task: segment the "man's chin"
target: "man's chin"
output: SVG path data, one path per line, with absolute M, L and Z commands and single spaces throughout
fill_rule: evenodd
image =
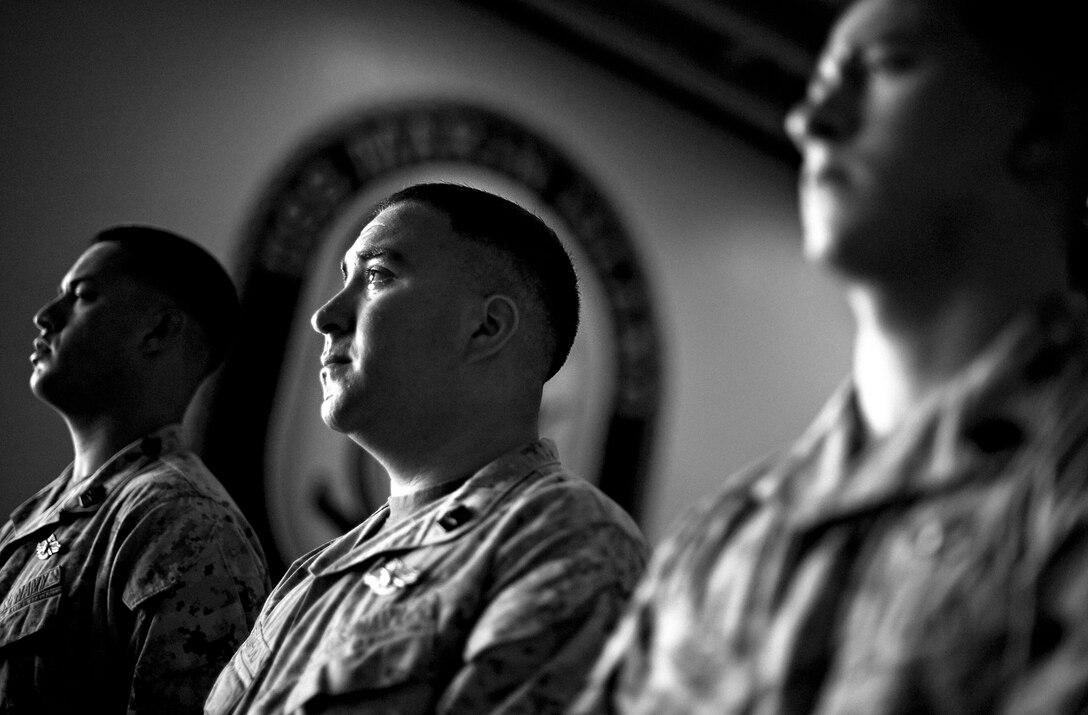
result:
M 38 400 L 63 416 L 76 414 L 85 411 L 80 408 L 82 396 L 77 396 L 73 390 L 65 388 L 51 380 L 47 376 L 35 371 L 30 377 L 29 386 L 32 393 Z
M 35 367 L 32 371 L 29 380 L 29 387 L 32 393 L 39 399 L 48 402 L 48 379 L 44 371 L 39 367 Z
M 322 404 L 321 409 L 321 416 L 322 420 L 327 427 L 334 431 L 344 433 L 347 431 L 344 420 L 344 416 L 335 400 L 335 396 L 328 396 Z

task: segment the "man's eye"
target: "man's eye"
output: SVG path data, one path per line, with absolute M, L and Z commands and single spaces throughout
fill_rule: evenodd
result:
M 900 72 L 911 68 L 916 60 L 915 53 L 905 48 L 897 47 L 876 46 L 865 51 L 863 55 L 862 60 L 867 70 L 871 73 L 881 72 L 890 73 Z
M 809 97 L 818 96 L 820 92 L 841 82 L 849 86 L 860 86 L 876 75 L 893 75 L 910 69 L 917 63 L 917 54 L 907 46 L 880 43 L 835 56 L 827 56 L 819 64 L 809 87 Z
M 365 278 L 367 283 L 372 285 L 382 283 L 390 279 L 392 275 L 389 271 L 383 268 L 375 266 L 365 268 Z

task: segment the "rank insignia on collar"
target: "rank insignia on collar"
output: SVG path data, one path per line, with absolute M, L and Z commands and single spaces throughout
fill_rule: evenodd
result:
M 100 484 L 96 484 L 89 487 L 78 495 L 78 502 L 80 507 L 87 508 L 98 504 L 103 501 L 105 494 L 105 489 Z
M 376 595 L 387 595 L 416 582 L 420 576 L 419 571 L 408 566 L 398 558 L 393 558 L 378 565 L 364 575 L 364 582 Z
M 38 559 L 45 560 L 53 556 L 61 550 L 61 545 L 54 534 L 50 534 L 48 538 L 39 542 L 36 546 L 36 551 Z

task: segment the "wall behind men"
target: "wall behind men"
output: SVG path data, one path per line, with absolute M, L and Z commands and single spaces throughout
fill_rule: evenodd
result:
M 70 461 L 71 447 L 62 421 L 27 389 L 34 311 L 54 293 L 58 281 L 97 229 L 131 220 L 162 225 L 197 239 L 236 272 L 242 256 L 237 242 L 245 216 L 283 158 L 320 126 L 350 110 L 400 98 L 445 98 L 480 102 L 524 120 L 573 158 L 612 199 L 638 246 L 661 320 L 665 382 L 643 525 L 653 541 L 687 505 L 712 491 L 725 475 L 797 435 L 846 371 L 849 323 L 832 285 L 801 261 L 791 167 L 614 76 L 479 11 L 448 0 L 318 0 L 307 2 L 228 0 L 11 1 L 0 4 L 0 423 L 0 513 L 5 514 L 56 475 Z

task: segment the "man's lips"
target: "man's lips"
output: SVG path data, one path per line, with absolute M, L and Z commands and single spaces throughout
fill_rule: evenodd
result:
M 33 361 L 43 356 L 52 352 L 51 344 L 42 337 L 34 338 L 33 345 L 33 351 L 30 358 Z
M 837 184 L 845 182 L 848 178 L 848 172 L 840 165 L 829 162 L 819 162 L 821 163 L 806 164 L 802 171 L 802 178 L 804 182 L 809 185 L 816 185 Z
M 321 356 L 321 363 L 322 367 L 329 367 L 337 365 L 347 364 L 351 362 L 350 358 L 344 354 L 336 353 L 328 353 Z
M 829 184 L 840 184 L 850 181 L 851 167 L 851 159 L 846 152 L 825 142 L 815 142 L 805 148 L 800 173 L 800 177 L 803 185 L 812 186 L 817 186 Z

